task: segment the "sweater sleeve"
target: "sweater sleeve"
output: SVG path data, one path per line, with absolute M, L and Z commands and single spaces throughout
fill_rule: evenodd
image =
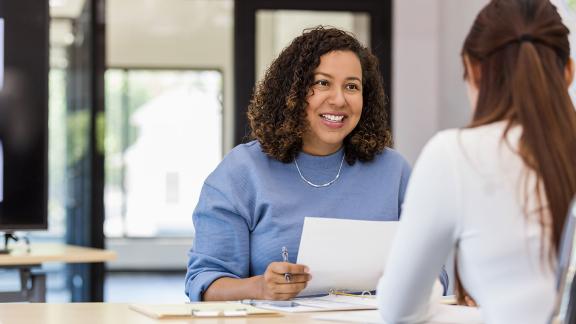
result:
M 425 147 L 415 167 L 408 185 L 399 228 L 383 275 L 378 286 L 378 301 L 382 317 L 389 323 L 418 323 L 426 320 L 430 314 L 430 298 L 434 282 L 437 278 L 454 244 L 457 230 L 457 205 L 460 200 L 460 185 L 455 172 L 454 152 L 446 149 L 453 137 L 445 136 L 454 134 L 442 133 L 433 138 Z
M 186 277 L 186 293 L 191 301 L 201 301 L 203 294 L 214 281 L 222 277 L 244 278 L 249 276 L 249 227 L 245 218 L 240 215 L 230 200 L 224 192 L 205 182 L 201 193 L 198 204 L 193 214 L 193 219 L 196 233 L 193 246 L 188 254 L 189 258 Z

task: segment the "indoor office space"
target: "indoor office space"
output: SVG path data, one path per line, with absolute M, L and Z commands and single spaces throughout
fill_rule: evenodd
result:
M 566 192 L 574 193 L 574 141 L 574 110 L 548 115 L 536 112 L 532 123 L 523 125 L 522 112 L 482 112 L 479 107 L 563 106 L 573 107 L 576 85 L 572 82 L 576 56 L 576 0 L 0 0 L 0 307 L 0 323 L 163 323 L 167 318 L 202 323 L 320 323 L 331 321 L 370 323 L 396 322 L 457 323 L 538 323 L 540 312 L 556 317 L 557 323 L 576 323 L 576 297 L 571 298 L 576 257 L 571 255 L 576 224 L 576 204 L 567 206 Z M 499 101 L 487 94 L 485 62 L 510 49 L 506 59 L 539 55 L 540 74 L 530 75 L 535 61 L 523 61 L 525 74 L 513 74 L 511 87 L 505 77 L 494 77 L 490 91 L 513 94 Z M 513 120 L 500 137 L 520 142 L 506 154 L 504 173 L 495 175 L 484 168 L 496 165 L 489 150 L 494 132 L 451 140 L 454 129 L 481 129 Z M 500 183 L 516 176 L 546 202 L 519 190 L 526 204 L 512 205 Z M 522 280 L 547 283 L 512 296 L 493 292 L 523 287 Z M 537 307 L 514 308 L 513 299 L 530 303 L 530 292 L 547 300 Z M 503 59 L 489 66 L 503 74 L 520 67 Z M 529 255 L 528 248 L 542 253 L 514 265 L 504 255 Z M 508 219 L 500 226 L 498 215 L 527 214 L 527 223 Z M 500 26 L 489 19 L 510 22 L 491 34 L 472 25 Z M 485 245 L 477 243 L 489 229 L 465 226 L 495 226 L 494 235 Z M 524 270 L 532 263 L 549 262 L 544 274 Z M 451 213 L 478 216 L 482 221 L 449 220 Z M 438 205 L 437 221 L 415 220 L 423 216 Z M 468 144 L 478 149 L 462 158 L 455 152 Z M 539 178 L 521 178 L 524 164 Z M 520 320 L 519 309 L 527 309 L 533 322 Z M 484 214 L 465 204 L 481 200 Z M 532 143 L 527 131 L 528 125 L 539 128 Z M 469 170 L 466 178 L 450 181 L 462 170 Z M 402 307 L 402 299 L 417 301 L 412 308 Z M 383 292 L 384 287 L 399 294 L 396 300 Z M 427 257 L 412 261 L 402 256 L 420 254 Z M 433 303 L 440 305 L 436 314 L 426 309 Z M 524 234 L 531 240 L 509 243 Z M 531 16 L 520 23 L 514 14 Z M 533 5 L 546 19 L 530 12 Z M 489 272 L 485 262 L 499 266 Z M 504 36 L 507 27 L 518 34 Z M 517 95 L 522 85 L 531 90 Z M 551 231 L 537 227 L 552 224 Z

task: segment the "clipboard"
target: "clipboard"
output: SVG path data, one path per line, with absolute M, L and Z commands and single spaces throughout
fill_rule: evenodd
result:
M 272 310 L 259 308 L 235 302 L 197 302 L 199 303 L 181 304 L 132 304 L 128 307 L 135 311 L 155 319 L 170 319 L 195 318 L 239 317 L 252 317 L 275 316 L 282 316 L 279 312 Z

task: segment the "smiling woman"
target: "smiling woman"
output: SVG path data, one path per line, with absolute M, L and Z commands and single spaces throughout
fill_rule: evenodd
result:
M 386 113 L 384 92 L 376 58 L 352 36 L 338 29 L 319 27 L 306 31 L 281 52 L 256 88 L 248 112 L 253 140 L 232 150 L 205 182 L 193 217 L 196 233 L 194 245 L 189 254 L 188 272 L 186 278 L 186 292 L 191 300 L 289 299 L 301 292 L 314 275 L 314 269 L 296 263 L 304 219 L 306 216 L 388 221 L 398 220 L 410 167 L 398 153 L 386 147 L 392 142 Z M 289 257 L 281 262 L 283 251 L 289 251 Z
M 309 111 L 322 104 L 320 114 L 334 114 L 324 119 L 334 119 L 356 104 L 359 98 L 361 114 L 355 124 L 342 130 L 340 141 L 346 152 L 345 160 L 352 166 L 357 160 L 364 162 L 370 161 L 392 143 L 388 118 L 385 107 L 385 96 L 377 58 L 352 36 L 343 31 L 334 28 L 326 29 L 320 27 L 305 32 L 302 36 L 298 37 L 280 54 L 267 71 L 263 80 L 258 84 L 250 105 L 248 115 L 252 132 L 252 137 L 260 142 L 265 153 L 282 162 L 292 162 L 303 149 L 303 142 L 313 134 L 319 135 L 313 121 L 317 118 L 309 117 Z
M 322 56 L 318 67 L 315 71 L 313 85 L 307 99 L 308 104 L 306 108 L 307 118 L 310 128 L 303 134 L 303 152 L 314 155 L 326 155 L 336 152 L 342 145 L 344 138 L 351 133 L 358 123 L 361 115 L 363 102 L 361 86 L 362 78 L 362 68 L 358 58 L 352 51 L 333 51 Z

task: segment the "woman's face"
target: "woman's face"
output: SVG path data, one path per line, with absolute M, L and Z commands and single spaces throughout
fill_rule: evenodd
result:
M 362 112 L 363 103 L 362 86 L 362 69 L 360 61 L 354 52 L 348 51 L 332 51 L 321 56 L 319 65 L 314 72 L 314 81 L 307 98 L 307 105 L 306 110 L 309 127 L 303 137 L 303 152 L 314 155 L 328 155 L 337 151 L 342 145 L 344 138 L 351 133 L 358 123 Z

